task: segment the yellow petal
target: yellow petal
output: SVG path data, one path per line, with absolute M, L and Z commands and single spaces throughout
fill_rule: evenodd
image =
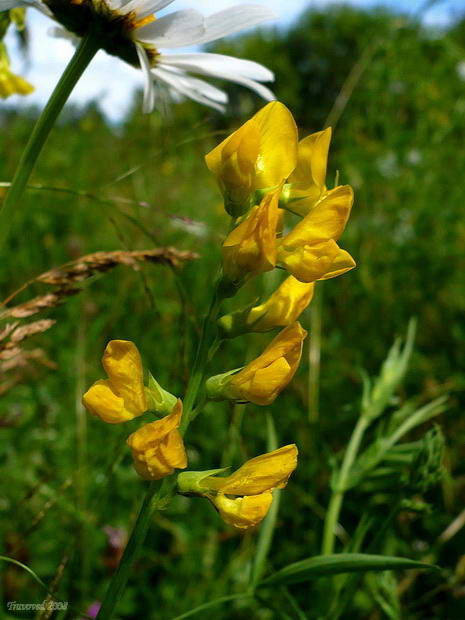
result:
M 245 219 L 227 237 L 222 247 L 224 273 L 232 282 L 237 282 L 273 269 L 276 264 L 277 255 L 276 232 L 279 219 L 279 189 L 266 195 L 259 206 L 255 207 Z
M 261 355 L 236 374 L 232 375 L 230 379 L 225 386 L 225 394 L 227 398 L 239 401 L 248 401 L 262 406 L 271 404 L 292 379 L 299 365 L 302 351 L 303 341 L 308 333 L 298 323 L 294 323 L 279 333 Z
M 250 496 L 234 499 L 230 499 L 221 494 L 212 500 L 218 510 L 220 515 L 225 522 L 239 529 L 248 529 L 257 525 L 261 522 L 266 515 L 272 503 L 272 493 L 268 491 L 259 495 Z
M 208 168 L 225 184 L 227 173 L 224 166 L 236 153 L 238 169 L 249 166 L 252 159 L 254 164 L 254 178 L 250 186 L 251 190 L 271 188 L 281 183 L 287 179 L 297 165 L 297 127 L 290 111 L 280 102 L 273 101 L 260 110 L 256 115 L 209 153 L 205 158 Z M 233 174 L 233 181 L 236 186 L 239 175 Z
M 187 458 L 182 437 L 178 430 L 182 416 L 182 402 L 178 399 L 177 403 L 171 414 L 161 419 L 143 426 L 129 436 L 126 443 L 131 447 L 134 462 L 134 466 L 138 474 L 146 480 L 156 480 L 168 476 L 176 469 L 181 469 L 187 467 Z
M 142 362 L 137 347 L 131 341 L 117 340 L 112 340 L 106 347 L 102 361 L 103 366 L 108 375 L 112 389 L 124 400 L 126 409 L 132 412 L 134 416 L 144 413 L 147 409 L 147 402 L 143 380 L 143 371 Z
M 331 127 L 323 131 L 315 133 L 300 141 L 298 147 L 298 163 L 296 169 L 289 179 L 289 182 L 292 186 L 289 198 L 294 199 L 291 206 L 292 210 L 301 215 L 306 215 L 313 206 L 321 197 L 325 193 L 326 189 L 325 181 L 326 177 L 327 163 L 329 147 L 331 139 Z
M 251 309 L 247 318 L 247 323 L 253 331 L 267 331 L 276 327 L 285 327 L 295 322 L 310 303 L 313 297 L 314 291 L 314 283 L 303 283 L 290 275 L 270 297 L 266 302 Z
M 340 248 L 339 247 L 339 251 L 326 274 L 319 279 L 324 280 L 336 277 L 343 274 L 352 269 L 356 266 L 356 262 L 348 252 Z
M 99 380 L 84 394 L 82 401 L 86 409 L 93 415 L 97 416 L 105 422 L 113 424 L 124 422 L 133 419 L 134 415 L 125 408 L 124 401 L 121 397 L 114 393 L 108 381 L 104 380 Z
M 270 188 L 279 184 L 290 176 L 297 164 L 298 131 L 293 116 L 286 106 L 277 101 L 273 101 L 260 110 L 252 119 L 258 125 L 260 136 L 260 151 L 256 165 L 256 189 Z
M 330 240 L 311 245 L 304 245 L 290 251 L 281 245 L 278 251 L 278 258 L 281 264 L 296 278 L 302 282 L 310 283 L 323 278 L 328 273 L 340 250 L 335 241 Z
M 294 187 L 305 190 L 314 186 L 321 190 L 325 185 L 327 166 L 328 154 L 332 133 L 332 129 L 328 128 L 322 131 L 314 133 L 301 140 L 298 145 L 298 163 L 296 168 L 289 181 Z
M 298 449 L 294 443 L 251 459 L 242 465 L 239 469 L 229 476 L 223 478 L 219 477 L 210 477 L 203 480 L 204 486 L 228 495 L 256 495 L 277 488 L 284 488 L 290 476 L 297 466 Z
M 303 245 L 312 244 L 332 239 L 336 241 L 340 238 L 348 220 L 353 202 L 353 189 L 349 186 L 340 186 L 327 193 L 324 199 L 315 206 L 306 217 L 298 223 L 292 231 L 282 239 L 282 245 L 287 248 L 294 248 Z

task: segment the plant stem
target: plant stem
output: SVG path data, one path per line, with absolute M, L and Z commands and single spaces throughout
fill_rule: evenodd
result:
M 323 291 L 322 282 L 318 282 L 315 287 L 315 294 L 313 302 L 311 306 L 310 327 L 310 332 L 311 336 L 309 348 L 309 373 L 308 377 L 309 387 L 309 422 L 314 425 L 318 422 L 319 414 L 319 391 L 320 381 L 321 359 L 322 323 Z
M 156 481 L 151 482 L 138 515 L 137 519 L 116 572 L 112 579 L 97 617 L 98 620 L 106 620 L 114 617 L 114 610 L 125 589 L 134 560 L 139 549 L 145 539 L 147 533 L 155 511 L 159 506 L 163 496 L 167 490 L 167 479 L 157 491 L 158 486 Z
M 148 489 L 135 524 L 117 570 L 112 579 L 97 617 L 97 620 L 109 620 L 114 617 L 114 611 L 119 600 L 124 592 L 137 553 L 144 541 L 154 514 L 156 510 L 167 505 L 175 493 L 176 477 L 172 476 L 164 479 L 162 484 L 158 491 L 155 480 L 151 482 Z M 194 405 L 203 380 L 208 359 L 208 355 L 212 341 L 216 335 L 216 320 L 222 300 L 219 284 L 215 288 L 208 313 L 205 318 L 193 368 L 184 400 L 183 415 L 180 431 L 184 435 L 191 420 Z
M 220 282 L 215 287 L 209 310 L 203 322 L 201 336 L 194 363 L 192 372 L 186 392 L 183 405 L 183 416 L 180 428 L 180 432 L 184 435 L 192 418 L 192 413 L 195 403 L 198 394 L 204 378 L 209 355 L 210 348 L 216 335 L 216 320 L 223 297 L 220 293 Z
M 342 465 L 339 473 L 337 477 L 337 481 L 331 497 L 325 521 L 323 539 L 322 552 L 324 555 L 333 553 L 335 540 L 335 533 L 344 497 L 347 480 L 356 457 L 364 434 L 371 421 L 366 416 L 360 416 L 353 432 L 345 453 Z
M 0 207 L 0 248 L 4 245 L 11 226 L 15 210 L 19 206 L 21 197 L 38 158 L 49 134 L 54 125 L 57 118 L 82 74 L 100 47 L 91 31 L 82 38 L 76 51 L 65 70 L 42 113 L 38 119 L 20 160 L 7 195 L 3 203 Z

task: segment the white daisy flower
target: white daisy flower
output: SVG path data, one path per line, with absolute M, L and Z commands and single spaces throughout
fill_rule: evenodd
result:
M 262 82 L 274 81 L 273 73 L 262 65 L 255 62 L 212 53 L 180 53 L 166 54 L 161 50 L 180 48 L 214 41 L 222 37 L 273 19 L 275 14 L 266 7 L 252 4 L 240 5 L 223 10 L 206 17 L 194 9 L 180 10 L 158 18 L 154 14 L 171 4 L 175 0 L 0 0 L 0 11 L 22 6 L 32 6 L 58 22 L 69 33 L 80 38 L 92 30 L 100 42 L 100 48 L 137 68 L 141 68 L 145 78 L 143 110 L 148 113 L 154 108 L 156 85 L 163 85 L 175 100 L 186 97 L 222 111 L 228 99 L 225 92 L 193 74 L 235 82 L 251 89 L 267 100 L 275 99 L 274 95 Z

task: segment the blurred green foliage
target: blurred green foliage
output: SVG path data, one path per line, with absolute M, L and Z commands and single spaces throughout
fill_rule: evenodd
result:
M 324 11 L 308 10 L 290 30 L 275 29 L 220 44 L 214 50 L 261 61 L 276 72 L 276 94 L 291 108 L 304 134 L 321 129 L 329 118 L 337 121 L 330 160 L 329 185 L 336 176 L 355 187 L 356 205 L 342 244 L 357 259 L 358 269 L 323 285 L 320 411 L 317 424 L 308 424 L 308 355 L 291 387 L 269 408 L 275 419 L 280 445 L 297 442 L 301 462 L 282 498 L 270 563 L 275 569 L 319 552 L 333 456 L 345 446 L 358 415 L 362 388 L 361 369 L 375 376 L 395 336 L 404 333 L 410 316 L 418 318 L 418 335 L 412 362 L 397 405 L 416 395 L 419 403 L 450 392 L 449 411 L 441 420 L 447 448 L 445 463 L 448 473 L 441 485 L 409 499 L 432 506 L 432 510 L 403 510 L 378 538 L 375 534 L 391 509 L 392 495 L 383 488 L 348 492 L 341 519 L 347 536 L 355 534 L 363 511 L 370 515 L 372 530 L 368 535 L 369 551 L 431 560 L 445 567 L 445 573 L 373 577 L 352 590 L 345 617 L 456 618 L 464 617 L 464 532 L 459 528 L 453 537 L 442 534 L 462 509 L 465 491 L 465 370 L 465 221 L 463 217 L 465 153 L 465 21 L 438 32 L 395 13 L 335 7 Z M 31 183 L 55 189 L 30 189 L 24 199 L 0 273 L 2 299 L 37 274 L 88 252 L 170 245 L 199 252 L 200 258 L 177 274 L 164 267 L 145 265 L 138 273 L 122 266 L 92 282 L 60 308 L 47 313 L 58 322 L 51 330 L 35 337 L 30 346 L 42 348 L 57 367 L 27 370 L 25 380 L 2 396 L 0 410 L 2 552 L 30 565 L 49 584 L 64 557 L 67 561 L 58 588 L 59 595 L 83 609 L 101 599 L 118 557 L 118 545 L 112 546 L 104 526 L 128 528 L 133 521 L 145 487 L 133 472 L 125 439 L 135 425 L 107 426 L 82 414 L 79 402 L 84 389 L 102 375 L 99 358 L 108 339 L 125 338 L 137 342 L 147 366 L 164 387 L 179 395 L 183 391 L 192 359 L 191 342 L 208 301 L 220 254 L 220 243 L 228 224 L 215 183 L 203 164 L 203 154 L 258 108 L 256 97 L 230 86 L 231 114 L 222 118 L 189 102 L 172 108 L 168 117 L 141 114 L 139 100 L 123 125 L 110 127 L 96 107 L 66 111 L 47 144 Z M 256 532 L 240 536 L 224 525 L 206 502 L 180 498 L 156 519 L 120 610 L 120 617 L 168 620 L 215 597 L 245 589 L 255 548 Z M 266 450 L 265 413 L 253 405 L 246 408 L 210 404 L 189 430 L 189 462 L 193 470 L 237 463 Z M 10 109 L 1 112 L 0 180 L 10 180 L 38 112 L 18 113 Z M 215 609 L 217 619 L 275 619 L 291 613 L 288 592 L 275 591 L 274 598 L 252 608 L 246 600 Z M 268 342 L 269 334 L 237 339 L 222 347 L 211 374 L 228 370 L 255 356 Z M 311 618 L 326 611 L 333 584 L 318 582 L 290 587 L 290 593 Z M 9 565 L 3 572 L 4 600 L 42 600 L 45 595 L 28 575 Z M 242 296 L 246 301 L 276 287 L 278 275 L 274 274 L 250 284 Z M 57 187 L 90 193 L 93 197 L 57 191 Z M 408 439 L 415 444 L 423 435 L 416 430 Z M 310 311 L 302 319 L 309 327 Z

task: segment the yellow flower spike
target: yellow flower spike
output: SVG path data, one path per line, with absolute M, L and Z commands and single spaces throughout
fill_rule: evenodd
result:
M 257 525 L 263 520 L 272 504 L 272 493 L 268 491 L 259 495 L 248 496 L 231 499 L 222 494 L 219 494 L 211 500 L 214 505 L 217 509 L 222 519 L 227 523 L 238 529 L 248 529 Z
M 108 343 L 102 359 L 102 364 L 108 376 L 108 380 L 99 380 L 83 395 L 83 404 L 90 413 L 100 418 L 107 423 L 118 423 L 130 420 L 144 413 L 148 409 L 143 377 L 143 370 L 142 363 L 138 349 L 131 341 L 113 340 Z
M 225 206 L 228 213 L 235 217 L 242 215 L 251 207 L 254 191 L 276 187 L 289 177 L 297 164 L 297 127 L 290 111 L 281 102 L 273 101 L 265 106 L 246 123 L 214 149 L 205 157 L 207 166 L 216 177 L 225 199 Z
M 279 197 L 282 187 L 265 195 L 260 204 L 252 209 L 248 215 L 228 236 L 224 242 L 222 249 L 224 274 L 227 279 L 236 284 L 241 283 L 252 277 L 271 270 L 275 267 L 277 259 L 277 246 L 276 239 L 277 229 L 280 222 Z
M 353 189 L 349 186 L 340 186 L 330 191 L 326 195 L 295 228 L 280 241 L 278 251 L 278 261 L 296 278 L 302 282 L 310 283 L 320 279 L 327 279 L 341 274 L 355 267 L 355 261 L 348 253 L 340 249 L 336 242 L 342 234 L 348 219 L 353 202 Z
M 214 400 L 222 400 L 226 399 L 238 402 L 251 402 L 258 405 L 270 405 L 280 393 L 291 381 L 298 367 L 301 358 L 303 342 L 307 334 L 298 322 L 287 327 L 277 335 L 261 355 L 238 372 L 229 372 L 209 378 L 206 385 L 208 397 Z
M 247 529 L 260 523 L 266 515 L 272 503 L 272 490 L 284 488 L 297 465 L 298 450 L 295 444 L 291 444 L 249 460 L 231 475 L 224 477 L 215 476 L 223 470 L 215 470 L 208 472 L 191 472 L 181 473 L 178 477 L 178 488 L 181 493 L 198 495 L 208 498 L 218 510 L 223 520 L 239 529 Z
M 143 426 L 129 436 L 126 443 L 131 447 L 135 471 L 143 478 L 147 480 L 157 480 L 172 474 L 175 469 L 184 469 L 187 465 L 187 458 L 182 437 L 178 430 L 182 416 L 182 402 L 179 398 L 173 410 L 168 416 Z
M 241 334 L 252 332 L 266 332 L 278 327 L 285 327 L 295 322 L 311 302 L 314 294 L 314 283 L 302 283 L 290 275 L 273 294 L 263 303 L 257 306 L 226 315 L 218 321 L 219 327 L 223 336 L 231 338 Z
M 332 133 L 331 127 L 322 131 L 312 134 L 299 142 L 298 147 L 298 161 L 297 166 L 290 178 L 289 182 L 292 186 L 289 196 L 292 202 L 290 206 L 291 210 L 300 215 L 305 216 L 316 203 L 326 192 L 326 175 L 328 154 Z

